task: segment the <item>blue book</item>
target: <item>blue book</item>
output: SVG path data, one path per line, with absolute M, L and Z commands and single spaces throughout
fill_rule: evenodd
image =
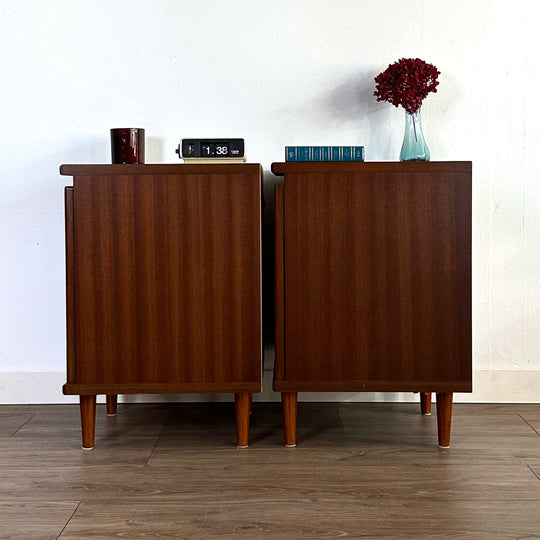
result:
M 309 161 L 311 160 L 310 155 L 310 147 L 306 146 L 302 146 L 297 148 L 297 161 Z
M 364 161 L 364 147 L 362 146 L 354 146 L 353 149 L 353 161 Z
M 301 162 L 310 161 L 364 161 L 364 146 L 285 146 L 285 160 Z

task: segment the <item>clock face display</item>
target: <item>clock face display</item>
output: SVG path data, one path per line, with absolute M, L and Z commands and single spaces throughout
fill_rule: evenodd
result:
M 244 149 L 244 139 L 236 138 L 222 139 L 182 139 L 181 144 L 176 152 L 184 159 L 195 158 L 207 158 L 211 159 L 230 158 L 242 158 L 245 156 Z
M 207 143 L 203 142 L 201 145 L 201 157 L 229 157 L 229 144 L 225 143 Z

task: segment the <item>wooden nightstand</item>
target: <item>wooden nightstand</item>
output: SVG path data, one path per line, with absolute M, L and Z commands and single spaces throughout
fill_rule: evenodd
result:
M 107 394 L 108 413 L 115 414 L 117 394 L 212 393 L 236 393 L 237 446 L 247 446 L 251 394 L 262 390 L 261 283 L 261 193 L 262 169 L 260 164 L 180 165 L 61 165 L 60 174 L 73 176 L 73 186 L 65 189 L 67 285 L 67 381 L 63 388 L 65 394 L 80 395 L 83 448 L 94 446 L 96 394 Z
M 276 310 L 276 352 L 274 389 L 282 393 L 286 445 L 296 445 L 296 414 L 297 392 L 363 391 L 378 392 L 420 392 L 425 413 L 433 391 L 437 393 L 437 409 L 440 446 L 449 446 L 453 392 L 472 392 L 471 281 L 471 206 L 472 164 L 468 162 L 353 163 L 349 162 L 273 163 L 272 173 L 284 176 L 284 186 L 276 186 L 275 306 Z

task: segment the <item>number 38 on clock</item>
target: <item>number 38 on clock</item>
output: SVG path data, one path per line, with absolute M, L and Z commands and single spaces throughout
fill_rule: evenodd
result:
M 223 157 L 227 157 L 229 154 L 229 146 L 225 144 L 201 144 L 201 155 L 204 157 L 217 157 L 215 156 Z

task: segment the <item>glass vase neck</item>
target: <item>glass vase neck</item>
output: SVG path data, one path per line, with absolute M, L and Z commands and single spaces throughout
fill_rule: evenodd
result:
M 403 142 L 400 154 L 400 161 L 430 161 L 430 153 L 424 138 L 421 121 L 421 110 L 420 108 L 412 114 L 405 111 L 405 130 Z

